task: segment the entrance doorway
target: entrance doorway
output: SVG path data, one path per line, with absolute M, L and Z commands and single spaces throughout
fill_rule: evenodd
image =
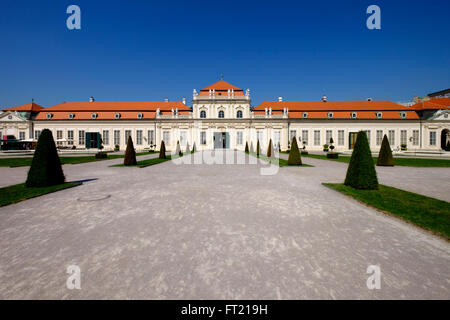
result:
M 446 145 L 447 147 L 447 142 L 450 141 L 450 133 L 449 129 L 443 129 L 441 133 L 441 149 L 446 150 Z M 450 150 L 448 150 L 446 151 L 450 151 Z
M 86 132 L 85 146 L 87 149 L 94 148 L 99 148 L 100 144 L 100 140 L 101 138 L 100 133 L 96 132 Z
M 351 150 L 353 149 L 356 142 L 356 140 L 358 133 L 356 132 L 352 132 L 350 133 L 349 134 L 349 149 Z
M 228 132 L 215 132 L 214 135 L 214 149 L 228 149 L 229 147 L 229 136 Z

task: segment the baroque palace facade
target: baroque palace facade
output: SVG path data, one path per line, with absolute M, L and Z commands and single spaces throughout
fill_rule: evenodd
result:
M 241 89 L 222 80 L 202 89 L 193 91 L 192 107 L 186 106 L 186 100 L 175 102 L 99 102 L 92 98 L 85 102 L 64 102 L 48 108 L 44 108 L 34 103 L 2 110 L 0 114 L 0 137 L 13 136 L 23 141 L 36 139 L 44 128 L 51 129 L 58 145 L 80 149 L 97 149 L 102 142 L 106 150 L 113 149 L 117 144 L 121 150 L 125 149 L 128 136 L 132 137 L 136 150 L 143 150 L 152 147 L 158 149 L 163 139 L 168 150 L 173 150 L 179 140 L 183 151 L 187 143 L 192 147 L 194 141 L 198 150 L 220 149 L 225 148 L 244 150 L 246 142 L 255 147 L 257 140 L 265 149 L 270 139 L 283 150 L 288 149 L 293 137 L 297 138 L 300 147 L 304 146 L 308 150 L 320 150 L 333 139 L 336 151 L 352 150 L 358 130 L 366 130 L 372 151 L 379 151 L 383 135 L 387 135 L 394 150 L 405 144 L 409 150 L 420 150 L 437 151 L 442 150 L 450 139 L 450 98 L 436 98 L 407 107 L 390 101 L 329 101 L 324 97 L 317 101 L 285 101 L 280 97 L 275 101 L 266 101 L 255 107 L 251 107 L 250 91 Z

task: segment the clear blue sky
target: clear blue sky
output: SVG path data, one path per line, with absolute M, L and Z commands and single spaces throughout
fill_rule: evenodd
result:
M 1 0 L 0 6 L 0 108 L 29 103 L 33 97 L 36 102 L 46 107 L 65 101 L 87 101 L 91 95 L 102 101 L 160 101 L 167 97 L 171 100 L 179 100 L 184 96 L 191 100 L 193 88 L 200 89 L 218 80 L 223 72 L 225 80 L 243 89 L 250 88 L 254 105 L 283 96 L 285 100 L 317 100 L 326 93 L 330 100 L 355 100 L 370 97 L 379 100 L 408 101 L 415 95 L 423 95 L 450 87 L 450 0 L 415 1 L 379 0 L 291 1 L 139 1 L 135 0 L 123 1 L 37 1 Z M 66 29 L 66 8 L 73 3 L 79 5 L 82 13 L 81 30 L 73 31 Z M 381 30 L 367 30 L 366 25 L 366 8 L 372 4 L 380 5 L 382 19 Z

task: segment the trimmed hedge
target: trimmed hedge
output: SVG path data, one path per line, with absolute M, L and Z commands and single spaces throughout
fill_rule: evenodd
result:
M 270 138 L 267 152 L 267 157 L 270 157 L 268 158 L 272 157 L 272 141 Z
M 108 155 L 106 152 L 99 152 L 95 154 L 95 158 L 98 159 L 106 159 Z
M 387 136 L 385 135 L 384 135 L 377 162 L 377 166 L 394 166 L 394 160 Z
M 132 165 L 136 165 L 137 163 L 136 158 L 136 154 L 134 148 L 133 142 L 131 136 L 128 137 L 127 145 L 124 158 L 124 165 L 127 166 Z
M 30 168 L 28 172 L 26 183 L 26 187 L 44 187 L 62 184 L 65 182 L 65 178 L 52 134 L 52 132 L 48 129 L 44 129 L 40 134 Z
M 327 154 L 327 158 L 332 159 L 338 159 L 338 153 L 330 152 L 328 153 Z
M 378 180 L 369 145 L 366 133 L 363 131 L 359 131 L 357 137 L 352 155 L 350 160 L 344 184 L 351 187 L 358 189 L 371 190 L 378 189 Z
M 166 159 L 166 152 L 165 143 L 163 139 L 161 142 L 161 143 L 159 155 L 159 159 Z
M 299 149 L 298 148 L 296 136 L 295 138 L 294 136 L 291 145 L 291 147 L 289 153 L 288 161 L 288 165 L 302 165 L 302 162 Z

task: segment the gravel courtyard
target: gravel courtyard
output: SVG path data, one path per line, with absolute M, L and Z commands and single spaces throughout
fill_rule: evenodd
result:
M 260 175 L 261 165 L 178 165 L 168 162 L 145 168 L 108 167 L 117 160 L 63 166 L 68 181 L 90 179 L 81 186 L 0 208 L 0 299 L 303 299 L 450 299 L 450 243 L 399 220 L 380 213 L 321 185 L 322 182 L 343 182 L 347 164 L 304 158 L 304 162 L 315 167 L 283 167 L 274 175 Z M 450 201 L 450 170 L 446 168 L 417 168 L 396 167 L 377 169 L 381 183 Z M 0 185 L 23 182 L 28 168 L 0 168 Z M 379 265 L 381 269 L 381 290 L 369 290 L 366 285 L 368 265 Z M 81 270 L 81 290 L 66 289 L 68 265 L 78 265 Z

